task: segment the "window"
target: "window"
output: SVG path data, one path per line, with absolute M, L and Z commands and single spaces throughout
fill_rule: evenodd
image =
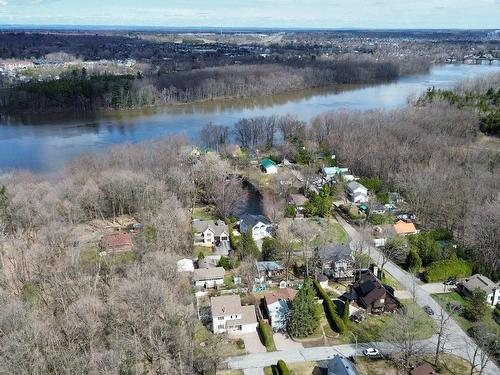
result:
M 384 303 L 385 301 L 386 300 L 382 298 L 381 300 L 380 298 L 380 303 Z
M 218 325 L 218 329 L 221 330 L 225 328 L 225 326 L 223 325 Z
M 220 316 L 216 318 L 219 320 L 224 320 L 224 316 Z

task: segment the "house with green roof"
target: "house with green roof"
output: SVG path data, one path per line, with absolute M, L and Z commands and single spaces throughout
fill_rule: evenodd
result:
M 276 163 L 272 160 L 268 158 L 264 159 L 263 159 L 260 164 L 260 167 L 263 172 L 267 174 L 276 174 L 278 171 L 278 167 Z

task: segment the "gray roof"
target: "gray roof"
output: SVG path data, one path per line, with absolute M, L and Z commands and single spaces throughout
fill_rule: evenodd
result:
M 219 279 L 223 279 L 225 274 L 225 271 L 223 267 L 216 267 L 214 268 L 203 268 L 195 269 L 193 272 L 193 281 L 201 281 Z
M 224 296 L 211 297 L 211 308 L 212 316 L 235 315 L 242 314 L 242 309 L 240 297 L 239 295 L 222 295 Z
M 367 190 L 368 189 L 361 184 L 356 181 L 351 181 L 347 186 L 347 188 L 351 191 L 353 191 L 359 188 L 362 188 Z
M 279 263 L 272 261 L 260 261 L 262 262 L 257 262 L 257 269 L 259 272 L 262 271 L 267 271 L 265 272 L 274 271 L 279 271 L 284 270 L 284 267 Z
M 485 291 L 488 295 L 491 293 L 493 289 L 498 288 L 498 285 L 485 276 L 480 274 L 476 274 L 472 276 L 463 280 L 461 284 L 471 292 L 478 288 Z
M 247 226 L 252 227 L 256 225 L 260 222 L 264 223 L 265 224 L 270 226 L 271 222 L 268 218 L 263 215 L 254 215 L 246 213 L 240 216 L 240 220 L 244 222 Z
M 228 227 L 223 221 L 219 220 L 196 220 L 192 223 L 194 229 L 196 233 L 200 233 L 205 232 L 205 230 L 209 229 L 213 232 L 215 236 L 220 236 L 223 232 L 228 233 Z
M 318 246 L 316 249 L 316 253 L 323 262 L 334 262 L 338 261 L 342 259 L 352 259 L 352 250 L 350 244 L 342 244 L 336 245 L 328 244 L 326 245 Z
M 304 206 L 308 200 L 304 195 L 300 194 L 291 194 L 290 197 L 290 202 L 297 206 Z
M 328 362 L 328 375 L 359 375 L 355 367 L 354 363 L 353 363 L 344 357 L 337 354 L 335 357 Z

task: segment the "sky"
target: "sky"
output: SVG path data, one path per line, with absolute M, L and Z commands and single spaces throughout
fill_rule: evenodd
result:
M 289 28 L 424 28 L 500 29 L 500 0 L 301 0 L 129 0 L 0 0 L 0 24 L 33 25 L 114 25 L 118 26 L 211 27 L 266 27 Z

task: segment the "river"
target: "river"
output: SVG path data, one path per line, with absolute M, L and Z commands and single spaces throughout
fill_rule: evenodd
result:
M 159 138 L 172 134 L 184 134 L 196 142 L 200 129 L 209 122 L 232 126 L 239 118 L 280 114 L 292 114 L 304 120 L 308 120 L 317 115 L 328 111 L 347 110 L 391 109 L 405 107 L 408 97 L 419 95 L 429 87 L 449 88 L 462 80 L 500 71 L 500 66 L 472 65 L 443 65 L 433 67 L 429 73 L 418 75 L 402 77 L 393 82 L 373 85 L 351 85 L 300 91 L 265 97 L 231 100 L 223 100 L 142 110 L 106 111 L 83 115 L 53 114 L 4 119 L 0 125 L 0 171 L 12 169 L 27 169 L 37 172 L 54 172 L 60 170 L 68 160 L 80 154 L 104 149 L 110 145 Z

